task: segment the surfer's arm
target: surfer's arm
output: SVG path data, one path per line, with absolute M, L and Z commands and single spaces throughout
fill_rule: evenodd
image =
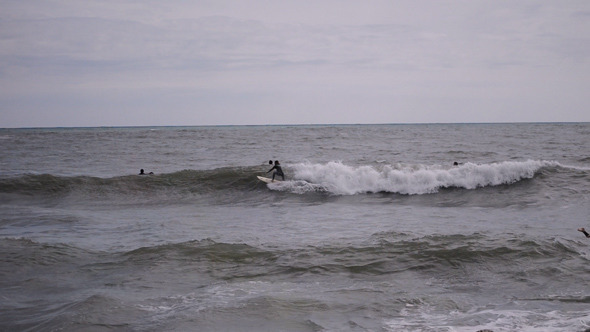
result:
M 582 232 L 587 238 L 590 238 L 590 234 L 583 228 L 579 228 L 578 231 Z

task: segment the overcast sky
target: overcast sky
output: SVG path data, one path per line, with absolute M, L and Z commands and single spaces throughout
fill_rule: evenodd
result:
M 484 122 L 503 122 L 590 121 L 590 1 L 534 1 L 318 0 L 104 0 L 100 1 L 42 0 L 0 0 L 0 127 L 281 124 Z

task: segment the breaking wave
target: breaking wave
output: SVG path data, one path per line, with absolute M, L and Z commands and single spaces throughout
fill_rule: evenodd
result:
M 292 166 L 295 174 L 295 178 L 304 180 L 315 185 L 306 187 L 299 184 L 294 185 L 294 192 L 302 189 L 316 190 L 320 188 L 332 193 L 342 195 L 352 195 L 362 193 L 371 193 L 384 192 L 404 194 L 426 194 L 435 193 L 444 188 L 455 188 L 474 189 L 484 187 L 512 184 L 519 181 L 532 178 L 544 168 L 548 168 L 560 166 L 557 162 L 528 160 L 521 162 L 509 161 L 487 164 L 481 164 L 467 163 L 452 167 L 420 165 L 386 165 L 378 167 L 370 166 L 349 166 L 339 162 L 331 162 L 324 164 L 301 163 Z
M 28 174 L 16 177 L 0 178 L 0 199 L 31 197 L 80 199 L 117 199 L 124 196 L 127 202 L 146 200 L 168 202 L 172 200 L 192 199 L 196 196 L 208 195 L 217 199 L 233 199 L 237 196 L 251 196 L 252 191 L 265 192 L 269 190 L 299 194 L 314 193 L 325 193 L 331 195 L 353 195 L 371 193 L 393 193 L 407 195 L 433 194 L 447 188 L 473 189 L 513 184 L 545 173 L 550 174 L 564 169 L 566 173 L 572 170 L 579 176 L 588 176 L 587 170 L 561 165 L 557 162 L 528 160 L 530 161 L 508 161 L 486 164 L 467 163 L 456 166 L 424 165 L 420 164 L 410 165 L 401 164 L 393 165 L 370 165 L 352 166 L 333 161 L 324 164 L 314 163 L 301 163 L 284 166 L 287 176 L 287 181 L 266 184 L 256 179 L 256 175 L 264 175 L 265 170 L 261 170 L 259 166 L 222 168 L 210 170 L 184 170 L 171 173 L 141 176 L 131 175 L 104 178 L 88 176 L 77 176 L 71 177 L 46 174 Z

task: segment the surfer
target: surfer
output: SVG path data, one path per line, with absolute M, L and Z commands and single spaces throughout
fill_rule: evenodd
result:
M 278 160 L 275 160 L 274 166 L 268 171 L 265 173 L 268 173 L 274 170 L 275 170 L 272 177 L 272 181 L 274 181 L 276 175 L 277 175 L 281 176 L 283 181 L 285 180 L 284 174 Z M 268 164 L 272 164 L 270 160 Z
M 146 172 L 145 174 L 144 169 L 140 169 L 140 171 L 139 175 L 146 175 Z M 149 175 L 153 175 L 155 173 L 151 172 L 150 171 Z
M 579 228 L 578 231 L 582 232 L 587 238 L 590 238 L 590 234 L 583 228 Z

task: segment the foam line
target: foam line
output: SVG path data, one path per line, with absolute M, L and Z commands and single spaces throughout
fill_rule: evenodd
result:
M 541 168 L 549 166 L 559 166 L 557 162 L 529 160 L 527 161 L 506 161 L 497 163 L 483 164 L 468 163 L 453 167 L 418 165 L 351 166 L 338 162 L 333 161 L 325 164 L 299 163 L 291 166 L 294 172 L 294 177 L 318 185 L 335 194 L 352 195 L 360 193 L 387 192 L 406 194 L 421 194 L 434 193 L 443 188 L 455 187 L 468 189 L 514 183 L 521 180 L 532 178 Z

